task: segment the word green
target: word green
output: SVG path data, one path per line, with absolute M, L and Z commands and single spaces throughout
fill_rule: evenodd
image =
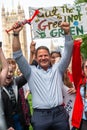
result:
M 70 31 L 71 35 L 79 35 L 83 34 L 84 30 L 83 31 L 83 26 L 81 24 L 81 27 L 75 26 L 77 27 L 74 26 L 70 27 Z M 64 35 L 64 31 L 61 29 L 53 29 L 52 31 L 51 29 L 50 36 L 53 37 L 59 37 L 63 35 Z

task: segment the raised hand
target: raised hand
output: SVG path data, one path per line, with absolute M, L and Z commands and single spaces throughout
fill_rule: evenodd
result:
M 58 26 L 62 28 L 60 29 L 63 29 L 65 34 L 68 35 L 70 34 L 70 24 L 66 22 L 60 22 L 62 23 Z
M 23 24 L 19 24 L 19 22 L 17 22 L 11 27 L 13 28 L 13 32 L 17 34 L 18 33 L 22 30 L 23 26 Z
M 35 54 L 36 49 L 35 48 L 36 43 L 33 41 L 32 41 L 30 45 L 30 49 L 31 53 Z

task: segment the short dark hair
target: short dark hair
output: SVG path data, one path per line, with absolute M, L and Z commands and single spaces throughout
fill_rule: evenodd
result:
M 53 53 L 56 53 L 60 55 L 61 58 L 61 53 L 57 51 L 52 51 L 51 53 L 51 57 Z
M 49 47 L 43 46 L 41 46 L 37 48 L 36 51 L 36 58 L 37 56 L 38 51 L 42 49 L 47 50 L 47 51 L 50 56 L 50 52 L 48 48 Z

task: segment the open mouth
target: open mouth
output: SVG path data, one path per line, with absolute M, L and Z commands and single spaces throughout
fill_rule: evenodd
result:
M 8 80 L 11 80 L 12 77 L 8 76 L 7 77 L 6 79 Z

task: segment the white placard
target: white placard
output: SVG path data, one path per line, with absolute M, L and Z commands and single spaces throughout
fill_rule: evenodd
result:
M 40 13 L 36 16 L 32 23 L 32 26 L 33 38 L 36 39 L 42 38 L 40 39 L 47 38 L 56 38 L 62 36 L 64 34 L 63 30 L 60 29 L 59 24 L 60 21 L 65 21 L 70 23 L 71 36 L 72 35 L 82 35 L 87 33 L 87 3 L 83 3 L 75 6 L 65 5 L 64 5 L 60 7 L 57 6 L 45 8 L 41 7 L 42 8 L 37 8 L 29 7 L 29 13 L 31 17 L 32 15 L 36 9 L 39 9 Z

